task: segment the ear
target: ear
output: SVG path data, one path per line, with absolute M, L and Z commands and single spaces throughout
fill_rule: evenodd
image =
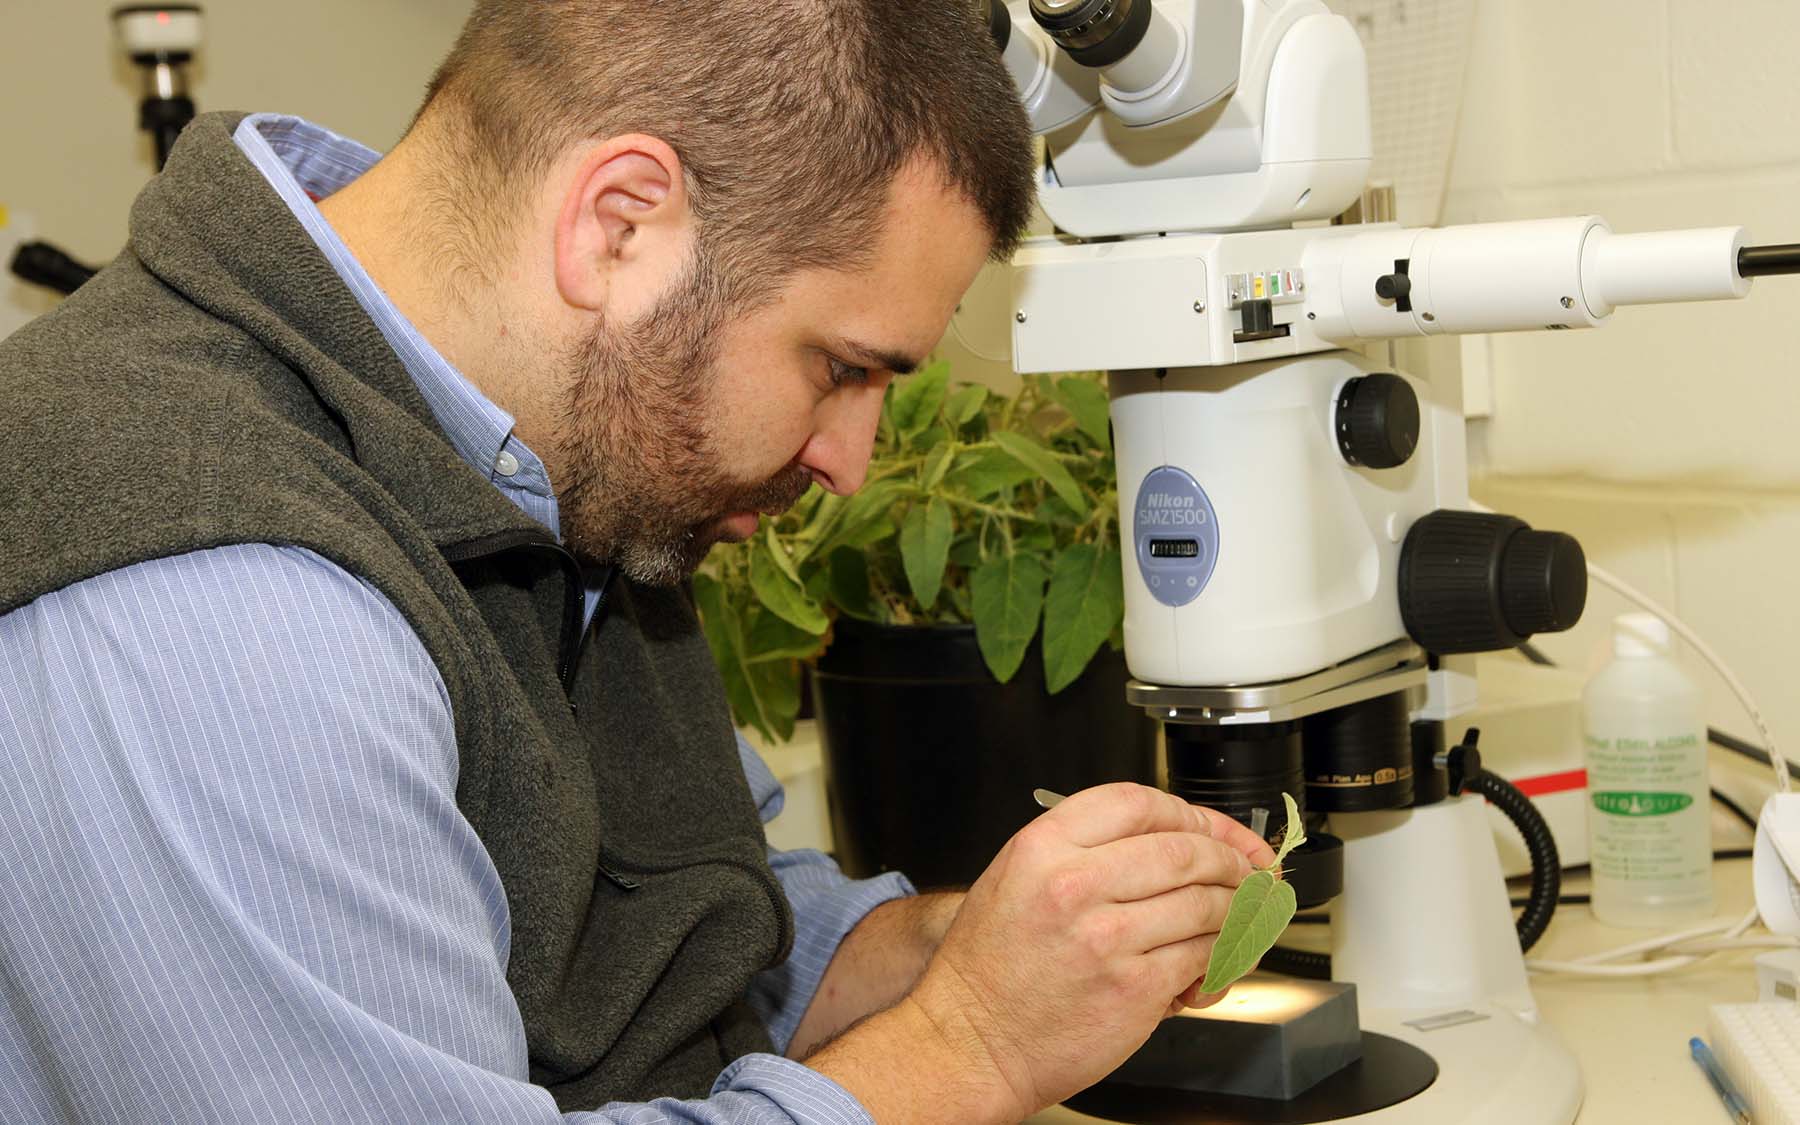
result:
M 596 311 L 604 308 L 615 283 L 629 274 L 636 293 L 659 293 L 685 259 L 692 223 L 681 163 L 671 146 L 655 137 L 633 133 L 602 142 L 583 152 L 567 180 L 555 228 L 555 281 L 562 299 L 573 307 Z

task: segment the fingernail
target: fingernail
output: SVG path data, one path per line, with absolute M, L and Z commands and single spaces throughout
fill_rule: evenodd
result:
M 1255 868 L 1243 853 L 1236 853 L 1240 872 L 1240 880 L 1247 877 Z

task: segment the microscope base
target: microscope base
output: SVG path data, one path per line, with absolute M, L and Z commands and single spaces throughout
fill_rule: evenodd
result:
M 1104 1084 L 1032 1119 L 1042 1125 L 1074 1125 L 1079 1122 L 1125 1122 L 1134 1125 L 1240 1125 L 1340 1121 L 1388 1125 L 1569 1125 L 1581 1105 L 1582 1085 L 1576 1061 L 1551 1030 L 1497 1005 L 1474 1005 L 1464 1022 L 1444 1024 L 1446 1014 L 1373 1010 L 1362 1013 L 1364 1032 L 1414 1047 L 1428 1054 L 1439 1070 L 1435 1081 L 1416 1095 L 1375 1111 L 1344 1116 L 1345 1105 L 1332 1099 L 1299 1099 L 1294 1102 L 1217 1099 L 1185 1091 Z M 1440 1017 L 1434 1030 L 1422 1031 L 1406 1023 L 1431 1016 Z M 1395 1051 L 1367 1052 L 1365 1064 L 1395 1059 Z

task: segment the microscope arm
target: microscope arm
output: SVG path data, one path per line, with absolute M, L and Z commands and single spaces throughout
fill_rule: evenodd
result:
M 1793 247 L 1748 247 L 1742 228 L 1730 227 L 1618 235 L 1595 216 L 1427 229 L 1380 228 L 1310 243 L 1301 258 L 1307 284 L 1306 327 L 1329 342 L 1430 335 L 1594 327 L 1620 306 L 1742 298 L 1757 275 L 1800 272 L 1800 252 Z

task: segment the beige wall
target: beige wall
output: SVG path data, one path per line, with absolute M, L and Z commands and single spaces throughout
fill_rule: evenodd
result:
M 112 40 L 109 0 L 0 0 L 0 84 L 8 111 L 0 116 L 0 204 L 34 217 L 38 235 L 93 263 L 109 259 L 124 242 L 129 203 L 155 167 L 149 139 L 135 127 L 140 79 Z M 273 110 L 303 115 L 379 149 L 389 146 L 405 128 L 436 62 L 447 49 L 468 10 L 468 0 L 203 0 L 206 42 L 193 72 L 192 94 L 201 109 Z M 0 304 L 29 305 L 41 300 L 8 280 L 0 282 Z
M 1593 556 L 1676 609 L 1721 651 L 1755 692 L 1791 757 L 1800 754 L 1800 583 L 1800 379 L 1795 379 L 1800 278 L 1762 280 L 1743 303 L 1623 310 L 1599 332 L 1492 336 L 1494 416 L 1472 426 L 1480 498 L 1538 524 L 1574 531 Z M 1598 213 L 1619 231 L 1744 224 L 1755 242 L 1800 242 L 1800 78 L 1790 54 L 1800 37 L 1800 5 L 1790 0 L 1482 0 L 1444 218 L 1448 223 Z M 1610 619 L 1624 604 L 1597 590 L 1582 628 L 1544 644 L 1554 656 L 1587 667 L 1603 653 Z M 1708 686 L 1712 721 L 1745 736 L 1749 726 L 1716 679 L 1693 664 L 1696 679 Z

